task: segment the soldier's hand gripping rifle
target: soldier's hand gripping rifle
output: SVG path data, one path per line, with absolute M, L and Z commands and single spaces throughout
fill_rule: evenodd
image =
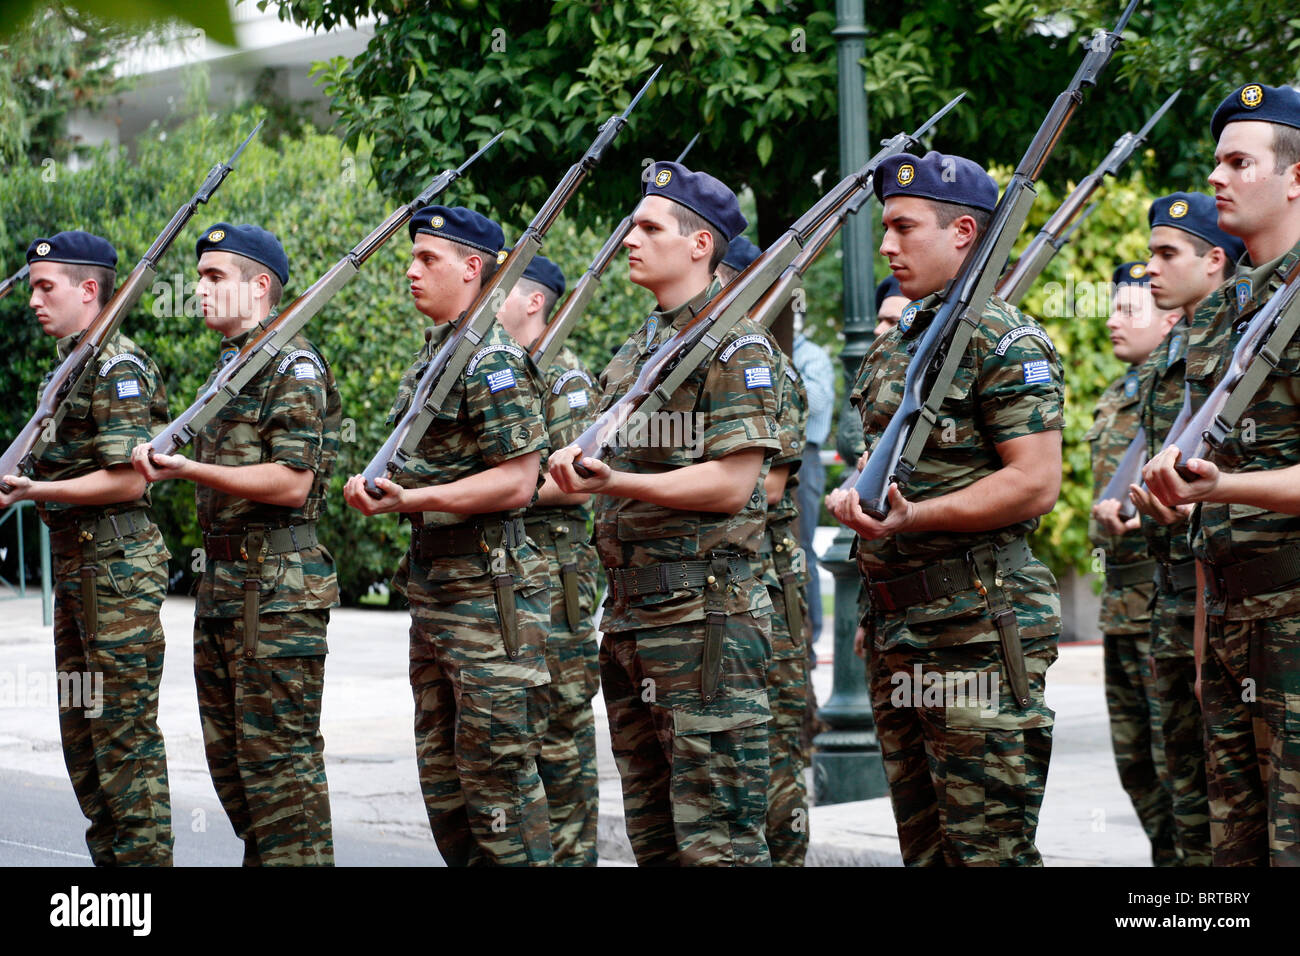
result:
M 825 222 L 862 193 L 870 193 L 875 169 L 888 157 L 918 146 L 920 138 L 965 95 L 959 94 L 912 134 L 900 133 L 885 142 L 880 151 L 858 170 L 845 177 L 700 310 L 693 320 L 656 349 L 627 393 L 607 409 L 572 445 L 582 450 L 573 463 L 575 471 L 584 479 L 592 473 L 580 463 L 585 458 L 602 459 L 612 439 L 633 414 L 652 415 L 708 356 L 717 349 L 723 337 L 750 309 L 796 258 Z
M 880 521 L 888 515 L 888 489 L 892 482 L 905 486 L 918 461 L 944 397 L 972 335 L 997 284 L 997 278 L 1035 199 L 1034 185 L 1066 125 L 1083 99 L 1083 88 L 1093 86 L 1121 39 L 1120 35 L 1139 0 L 1131 0 L 1116 26 L 1109 34 L 1099 31 L 1085 43 L 1088 51 L 1066 90 L 1059 94 L 995 208 L 991 222 L 953 280 L 940 293 L 941 305 L 919 340 L 906 374 L 902 401 L 884 431 L 873 445 L 866 466 L 854 484 L 863 512 Z
M 77 393 L 88 376 L 93 373 L 96 358 L 145 289 L 155 278 L 157 264 L 201 204 L 206 203 L 232 170 L 237 159 L 262 125 L 261 121 L 225 162 L 216 164 L 210 171 L 197 192 L 180 207 L 109 301 L 86 329 L 69 355 L 60 364 L 49 379 L 35 412 L 0 459 L 0 476 L 18 474 L 22 463 L 28 455 L 39 456 L 52 440 L 67 410 L 66 398 Z M 12 490 L 0 480 L 0 490 L 7 492 Z
M 1093 171 L 1081 180 L 1023 252 L 1012 269 L 998 284 L 997 295 L 1012 305 L 1017 305 L 1067 239 L 1069 232 L 1091 212 L 1091 207 L 1080 215 L 1080 211 L 1101 185 L 1106 175 L 1116 176 L 1121 168 L 1144 141 L 1151 130 L 1177 99 L 1182 90 L 1176 90 L 1159 108 L 1136 134 L 1129 130 L 1116 140 L 1110 152 Z M 1122 30 L 1122 24 L 1115 32 Z
M 1262 386 L 1269 372 L 1279 364 L 1280 357 L 1300 325 L 1300 268 L 1293 265 L 1282 286 L 1252 318 L 1237 343 L 1225 373 L 1200 407 L 1190 414 L 1185 424 L 1175 423 L 1160 451 L 1176 446 L 1180 453 L 1176 468 L 1185 481 L 1193 481 L 1202 477 L 1184 467 L 1191 458 L 1204 458 L 1208 449 L 1218 449 Z M 1185 401 L 1184 410 L 1190 412 L 1190 397 Z
M 632 214 L 628 213 L 619 223 L 603 245 L 564 303 L 558 308 L 531 352 L 532 359 L 540 370 L 548 368 L 596 294 L 601 278 L 632 228 Z M 681 163 L 698 140 L 700 134 L 696 133 L 675 161 Z
M 28 277 L 29 271 L 29 266 L 25 263 L 19 270 L 4 280 L 0 285 L 0 299 L 6 297 L 13 289 L 17 285 L 22 282 Z
M 150 454 L 171 454 L 188 444 L 227 403 L 238 395 L 246 384 L 277 356 L 278 352 L 318 313 L 333 296 L 357 274 L 361 266 L 423 207 L 428 205 L 454 182 L 504 134 L 499 132 L 457 168 L 444 170 L 414 200 L 391 213 L 389 217 L 244 344 L 237 354 L 222 368 L 193 404 L 150 440 Z
M 481 290 L 463 317 L 456 321 L 454 330 L 430 361 L 416 386 L 410 405 L 385 443 L 362 472 L 367 492 L 374 498 L 384 497 L 374 481 L 381 477 L 391 477 L 403 469 L 492 324 L 506 297 L 541 246 L 544 236 L 569 200 L 602 157 L 662 68 L 658 67 L 622 113 L 611 117 L 599 128 L 598 135 L 581 158 L 573 164 L 542 206 L 508 256 Z

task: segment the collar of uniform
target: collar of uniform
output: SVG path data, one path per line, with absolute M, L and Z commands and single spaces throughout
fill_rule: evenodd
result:
M 1230 282 L 1230 289 L 1235 289 L 1236 282 L 1243 278 L 1250 279 L 1250 296 L 1243 305 L 1239 305 L 1235 292 L 1228 299 L 1236 317 L 1252 312 L 1264 304 L 1271 295 L 1268 289 L 1269 279 L 1277 274 L 1279 281 L 1284 280 L 1289 269 L 1294 267 L 1300 256 L 1300 242 L 1290 249 L 1274 259 L 1259 266 L 1252 266 L 1249 261 L 1249 253 L 1244 254 L 1240 262 L 1237 274 Z
M 686 326 L 700 311 L 721 289 L 721 284 L 714 278 L 707 288 L 684 304 L 672 310 L 664 311 L 656 310 L 654 314 L 659 317 L 659 328 L 666 328 L 670 326 L 678 329 Z
M 941 302 L 941 298 L 938 293 L 932 293 L 919 300 L 915 300 L 918 309 L 907 328 L 901 331 L 902 338 L 906 340 L 913 338 L 918 335 L 926 326 Z M 904 311 L 911 308 L 912 303 L 905 307 Z
M 440 345 L 450 332 L 455 323 L 451 322 L 444 322 L 444 323 L 432 325 L 425 328 L 424 335 L 425 341 L 431 348 L 435 349 Z
M 1189 339 L 1190 323 L 1184 313 L 1175 324 L 1162 342 L 1156 348 L 1151 357 L 1156 370 L 1162 374 L 1174 364 L 1185 356 Z
M 65 336 L 57 340 L 56 345 L 56 350 L 60 361 L 65 360 L 76 346 L 83 332 L 80 331 L 75 333 Z

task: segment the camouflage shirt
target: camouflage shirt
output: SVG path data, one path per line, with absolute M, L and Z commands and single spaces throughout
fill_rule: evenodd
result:
M 1270 374 L 1212 460 L 1223 470 L 1234 472 L 1263 471 L 1300 464 L 1300 335 L 1295 335 L 1281 353 L 1279 365 Z M 1236 277 L 1221 287 L 1222 304 L 1203 325 L 1200 313 L 1193 327 L 1187 357 L 1187 379 L 1195 408 L 1199 408 L 1229 365 L 1233 351 L 1251 317 L 1265 304 L 1300 260 L 1300 243 L 1278 259 L 1255 268 L 1244 257 Z M 1300 516 L 1282 514 L 1247 505 L 1202 503 L 1193 524 L 1193 548 L 1197 557 L 1222 567 L 1271 554 L 1279 547 L 1300 545 Z M 1225 615 L 1231 620 L 1248 620 L 1300 614 L 1300 587 L 1250 596 L 1228 604 Z M 1211 603 L 1206 609 L 1216 613 L 1222 607 Z
M 763 583 L 771 587 L 781 588 L 781 581 L 769 546 L 785 538 L 798 541 L 793 525 L 798 516 L 797 490 L 799 483 L 798 471 L 801 466 L 808 413 L 806 389 L 788 357 L 778 350 L 778 378 L 780 395 L 777 418 L 781 448 L 771 462 L 771 468 L 786 466 L 790 468 L 781 499 L 774 502 L 768 500 L 767 524 L 769 533 L 763 547 L 761 568 Z M 806 582 L 806 572 L 800 576 L 800 583 Z
M 1110 385 L 1102 395 L 1094 412 L 1094 425 L 1084 437 L 1089 442 L 1093 482 L 1092 502 L 1099 501 L 1117 466 L 1136 434 L 1145 390 L 1150 378 L 1150 368 L 1145 365 L 1131 367 L 1123 377 Z M 1149 605 L 1154 588 L 1153 580 L 1149 579 L 1139 584 L 1117 587 L 1104 583 L 1099 618 L 1101 632 L 1109 634 L 1146 634 L 1150 626 Z M 1103 549 L 1105 567 L 1120 567 L 1146 561 L 1149 557 L 1145 539 L 1136 531 L 1117 536 L 1105 533 L 1095 518 L 1089 518 L 1089 539 L 1093 547 Z
M 1003 466 L 995 445 L 1031 434 L 1064 428 L 1061 363 L 1045 331 L 1035 322 L 995 296 L 982 316 L 945 398 L 915 470 L 902 493 L 912 501 L 942 496 L 994 473 Z M 934 316 L 938 298 L 933 295 L 921 301 L 909 325 L 901 323 L 875 341 L 863 361 L 849 397 L 863 418 L 864 440 L 868 450 L 886 427 L 901 402 L 907 367 L 923 331 Z M 974 588 L 896 613 L 877 615 L 876 644 L 882 650 L 896 645 L 941 646 L 996 640 L 998 635 L 988 619 L 985 601 Z M 859 568 L 865 576 L 886 580 L 922 569 L 940 560 L 964 557 L 972 547 L 986 542 L 1001 546 L 1037 528 L 1036 517 L 995 531 L 900 534 L 873 541 L 855 540 Z M 1055 580 L 1044 564 L 1036 560 L 1005 577 L 1005 588 L 1016 609 L 1022 638 L 1046 637 L 1059 633 L 1059 596 Z
M 393 480 L 402 487 L 410 489 L 449 483 L 533 452 L 547 453 L 548 441 L 541 398 L 546 386 L 525 350 L 494 322 L 403 469 Z M 402 559 L 392 585 L 410 601 L 413 615 L 420 616 L 430 603 L 454 601 L 472 597 L 492 599 L 493 590 L 486 553 L 438 558 L 430 568 L 412 574 L 408 552 Z M 387 422 L 394 425 L 406 412 L 423 373 L 452 330 L 452 322 L 426 330 L 426 342 L 403 377 Z M 536 548 L 526 544 L 508 553 L 516 589 L 528 595 L 550 585 L 546 560 Z M 525 508 L 488 516 L 430 512 L 422 513 L 425 526 L 446 526 L 524 516 Z
M 543 396 L 543 408 L 549 440 L 549 450 L 560 449 L 574 442 L 594 420 L 600 400 L 600 387 L 585 366 L 567 346 L 558 352 L 550 365 L 543 373 L 546 390 Z M 573 522 L 585 530 L 591 510 L 589 505 L 566 505 L 562 506 L 534 506 L 528 510 L 528 519 L 565 520 Z M 543 475 L 547 465 L 543 462 Z
M 296 336 L 194 437 L 194 458 L 203 463 L 236 467 L 270 462 L 312 472 L 314 476 L 305 505 L 295 508 L 250 501 L 196 483 L 195 491 L 199 522 L 204 534 L 244 535 L 251 530 L 300 525 L 319 519 L 338 452 L 341 404 L 331 367 L 302 335 Z M 261 614 L 326 609 L 339 605 L 333 556 L 320 544 L 300 551 L 267 556 L 261 567 Z M 199 584 L 196 606 L 197 617 L 232 618 L 243 614 L 243 587 L 247 572 L 246 561 L 208 560 Z M 234 356 L 254 330 L 221 341 L 219 363 Z M 296 653 L 322 653 L 324 648 L 298 647 Z M 200 390 L 200 395 L 218 372 L 218 364 Z
M 622 443 L 611 449 L 608 460 L 611 469 L 642 474 L 659 474 L 756 447 L 764 450 L 764 461 L 749 501 L 736 515 L 671 509 L 634 499 L 597 496 L 595 535 L 600 559 L 607 568 L 643 568 L 666 562 L 701 559 L 716 551 L 734 553 L 751 560 L 758 554 L 766 520 L 766 498 L 763 485 L 771 457 L 780 447 L 777 424 L 777 348 L 770 336 L 755 324 L 743 319 L 728 332 L 707 362 L 694 369 L 651 422 L 634 416 Z M 630 389 L 654 349 L 690 322 L 717 289 L 716 283 L 687 303 L 667 312 L 656 311 L 619 351 L 601 376 L 602 413 Z M 612 586 L 606 600 L 601 627 L 608 633 L 705 620 L 702 590 L 678 590 L 671 593 L 645 594 L 617 601 Z M 732 584 L 728 591 L 726 614 L 770 609 L 767 588 L 756 578 Z
M 1146 454 L 1148 461 L 1158 453 L 1183 407 L 1185 392 L 1185 368 L 1190 326 L 1184 317 L 1173 328 L 1162 344 L 1153 353 L 1150 361 L 1151 383 L 1141 408 L 1141 422 L 1146 438 Z M 1181 517 L 1172 525 L 1164 526 L 1144 514 L 1141 519 L 1141 529 L 1146 540 L 1149 554 L 1158 561 L 1172 566 L 1192 559 L 1187 540 L 1187 520 Z M 1162 607 L 1168 601 L 1173 614 L 1190 618 L 1195 612 L 1195 588 L 1184 593 L 1174 595 L 1156 594 L 1155 601 Z M 1217 301 L 1217 296 L 1211 296 L 1206 302 Z
M 168 423 L 168 410 L 162 375 L 150 357 L 127 337 L 119 333 L 109 338 L 80 390 L 67 401 L 68 410 L 57 431 L 56 438 L 30 466 L 29 474 L 35 481 L 56 481 L 80 477 L 102 469 L 131 465 L 131 451 Z M 150 507 L 149 490 L 134 501 L 92 506 L 53 502 L 35 503 L 42 521 L 56 529 L 112 514 Z M 57 344 L 58 358 L 63 361 L 76 345 L 81 333 L 61 338 Z M 42 396 L 53 370 L 39 388 Z

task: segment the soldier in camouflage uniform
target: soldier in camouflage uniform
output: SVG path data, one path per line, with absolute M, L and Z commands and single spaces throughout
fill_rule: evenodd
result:
M 1300 505 L 1295 492 L 1300 475 L 1300 336 L 1293 335 L 1223 443 L 1205 459 L 1192 458 L 1185 467 L 1200 477 L 1186 482 L 1176 470 L 1177 450 L 1162 452 L 1144 468 L 1144 477 L 1152 493 L 1167 507 L 1200 501 L 1190 524 L 1191 545 L 1206 589 L 1198 594 L 1198 628 L 1194 639 L 1207 741 L 1207 773 L 1213 865 L 1295 865 L 1300 862 L 1300 751 L 1296 741 L 1300 720 Z M 1212 120 L 1217 165 L 1208 180 L 1215 190 L 1219 228 L 1244 240 L 1246 250 L 1235 275 L 1196 315 L 1186 355 L 1186 378 L 1193 405 L 1199 408 L 1227 368 L 1245 327 L 1300 263 L 1300 92 L 1251 82 L 1237 89 L 1220 104 Z
M 1112 280 L 1114 292 L 1112 313 L 1107 323 L 1116 357 L 1130 364 L 1126 373 L 1105 390 L 1094 412 L 1094 425 L 1085 436 L 1091 450 L 1094 510 L 1089 526 L 1089 540 L 1101 556 L 1105 583 L 1098 622 L 1103 635 L 1106 698 L 1114 753 L 1121 783 L 1151 844 L 1152 860 L 1155 866 L 1176 865 L 1174 817 L 1166 767 L 1162 711 L 1151 660 L 1151 617 L 1149 607 L 1154 595 L 1154 564 L 1135 522 L 1103 527 L 1099 515 L 1104 491 L 1138 430 L 1138 420 L 1150 376 L 1149 358 L 1179 317 L 1178 312 L 1157 313 L 1148 286 L 1145 262 L 1125 262 L 1115 269 Z
M 165 749 L 157 718 L 165 642 L 159 615 L 166 588 L 168 551 L 152 517 L 146 483 L 130 468 L 130 450 L 168 420 L 162 375 L 148 355 L 120 332 L 107 340 L 83 386 L 65 401 L 68 410 L 54 437 L 35 457 L 26 476 L 2 475 L 9 492 L 0 491 L 0 511 L 19 500 L 33 500 L 49 529 L 55 579 L 54 644 L 61 691 L 59 722 L 64 758 L 78 802 L 89 823 L 85 839 L 97 866 L 171 865 L 173 842 Z M 105 239 L 75 230 L 33 240 L 27 252 L 32 307 L 45 333 L 56 338 L 59 358 L 64 359 L 113 294 L 117 253 Z
M 244 849 L 245 866 L 333 865 L 332 827 L 320 725 L 329 609 L 339 604 L 333 557 L 319 542 L 316 527 L 338 451 L 341 405 L 330 367 L 311 343 L 298 334 L 195 436 L 193 461 L 178 455 L 148 455 L 148 445 L 137 448 L 133 464 L 151 481 L 177 478 L 194 482 L 197 513 L 203 536 L 203 564 L 195 607 L 194 667 L 207 761 L 216 792 Z M 289 273 L 287 257 L 277 237 L 257 226 L 217 223 L 196 243 L 198 290 L 207 326 L 223 335 L 212 376 L 252 337 L 278 304 Z
M 1056 501 L 1061 475 L 1062 384 L 1060 363 L 1048 337 L 1038 325 L 996 297 L 990 300 L 940 410 L 906 491 L 891 485 L 887 519 L 878 522 L 863 511 L 855 490 L 833 492 L 828 501 L 837 518 L 858 533 L 857 555 L 871 605 L 864 617 L 873 708 L 905 865 L 1038 865 L 1042 861 L 1034 840 L 1050 756 L 1053 714 L 1044 701 L 1045 673 L 1056 657 L 1060 626 L 1058 589 L 1050 571 L 1033 556 L 1025 539 Z M 936 294 L 957 273 L 988 221 L 997 199 L 997 185 L 976 163 L 931 151 L 924 159 L 904 153 L 884 161 L 875 178 L 876 195 L 884 201 L 882 247 L 905 295 L 917 297 L 865 356 L 850 397 L 863 416 L 867 454 L 900 403 L 906 368 L 917 340 L 935 314 Z
M 583 458 L 591 478 L 577 476 L 574 446 L 552 453 L 549 472 L 566 493 L 597 493 L 596 542 L 609 584 L 602 622 L 601 679 L 609 716 L 613 749 L 622 779 L 628 837 L 641 865 L 766 865 L 771 862 L 763 833 L 768 776 L 768 699 L 765 677 L 770 656 L 771 599 L 753 571 L 765 524 L 768 459 L 777 452 L 776 349 L 767 333 L 743 320 L 727 333 L 710 359 L 696 368 L 653 419 L 633 418 L 607 463 Z M 655 294 L 658 307 L 602 373 L 602 412 L 627 392 L 653 351 L 690 321 L 720 286 L 710 279 L 731 240 L 746 227 L 734 193 L 713 177 L 667 161 L 654 164 L 627 238 L 630 278 Z
M 548 475 L 526 517 L 527 534 L 546 556 L 550 575 L 551 618 L 545 653 L 551 678 L 548 726 L 537 763 L 548 801 L 555 865 L 597 865 L 598 781 L 594 716 L 591 702 L 599 686 L 598 648 L 593 621 L 597 591 L 598 562 L 588 534 L 589 495 L 565 495 Z M 591 374 L 566 345 L 543 372 L 546 388 L 542 401 L 551 448 L 561 448 L 578 437 L 592 421 L 600 395 Z M 533 350 L 566 283 L 559 267 L 539 254 L 532 259 L 497 315 L 503 329 L 518 343 Z
M 1210 866 L 1211 859 L 1205 768 L 1204 722 L 1194 690 L 1196 671 L 1193 650 L 1193 621 L 1195 609 L 1195 565 L 1187 541 L 1187 516 L 1191 506 L 1168 509 L 1141 486 L 1133 485 L 1128 494 L 1142 513 L 1141 528 L 1156 564 L 1151 627 L 1152 666 L 1161 707 L 1167 783 L 1173 802 L 1176 855 L 1181 866 Z M 1157 199 L 1149 209 L 1151 259 L 1148 266 L 1151 294 L 1158 308 L 1180 309 L 1180 319 L 1151 360 L 1151 382 L 1140 410 L 1148 459 L 1158 452 L 1183 407 L 1185 357 L 1189 328 L 1204 304 L 1210 306 L 1208 315 L 1219 308 L 1213 292 L 1233 270 L 1244 248 L 1240 240 L 1219 230 L 1214 201 L 1206 194 L 1179 192 Z M 1119 524 L 1117 514 L 1101 518 L 1113 528 Z
M 772 657 L 767 670 L 767 686 L 772 719 L 769 725 L 769 753 L 770 775 L 767 800 L 766 834 L 773 866 L 802 866 L 809 842 L 809 815 L 805 771 L 810 760 L 804 730 L 809 707 L 808 667 L 804 622 L 809 618 L 805 588 L 809 575 L 805 553 L 798 544 L 795 523 L 799 515 L 797 500 L 808 414 L 808 401 L 804 385 L 790 358 L 778 349 L 774 375 L 779 396 L 777 418 L 781 451 L 772 459 L 765 483 L 768 520 L 755 573 L 768 588 L 773 608 L 771 618 Z M 744 236 L 737 236 L 717 270 L 718 280 L 726 284 L 758 257 L 761 251 Z
M 538 757 L 547 726 L 550 677 L 545 656 L 551 612 L 549 569 L 545 557 L 524 531 L 524 512 L 539 485 L 540 458 L 548 449 L 541 399 L 545 386 L 524 350 L 494 323 L 396 481 L 378 480 L 383 497 L 370 498 L 361 475 L 349 479 L 344 492 L 348 504 L 367 514 L 404 513 L 412 523 L 411 547 L 399 566 L 392 585 L 411 602 L 410 679 L 415 702 L 415 733 L 420 782 L 433 835 L 447 865 L 548 865 L 552 859 L 547 798 L 538 770 Z M 418 211 L 409 224 L 414 259 L 407 273 L 416 308 L 435 323 L 413 365 L 404 373 L 388 422 L 395 423 L 407 410 L 421 374 L 451 333 L 452 323 L 470 307 L 504 255 L 502 228 L 465 207 L 430 206 Z

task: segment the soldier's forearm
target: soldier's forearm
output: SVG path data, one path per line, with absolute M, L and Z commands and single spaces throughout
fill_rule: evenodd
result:
M 537 504 L 541 506 L 581 506 L 587 504 L 590 499 L 591 495 L 582 493 L 568 494 L 563 492 L 552 478 L 547 474 L 543 486 L 539 489 Z
M 134 500 L 143 495 L 146 485 L 145 479 L 130 466 L 126 465 L 105 469 L 100 469 L 77 478 L 33 483 L 26 497 L 31 500 L 78 505 L 105 505 Z
M 611 473 L 610 482 L 600 491 L 604 494 L 636 499 L 671 509 L 715 513 L 734 514 L 739 512 L 752 495 L 762 467 L 764 452 L 760 449 L 746 449 L 713 461 L 703 462 L 658 474 L 638 474 L 616 471 Z
M 1216 487 L 1203 499 L 1210 502 L 1238 504 L 1257 507 L 1270 511 L 1289 514 L 1300 514 L 1300 464 L 1284 468 L 1244 473 L 1220 473 Z
M 769 505 L 780 500 L 783 495 L 788 479 L 790 470 L 788 465 L 774 466 L 770 468 L 764 482 L 767 501 Z
M 227 466 L 187 461 L 178 476 L 229 495 L 256 502 L 291 508 L 301 507 L 309 494 L 313 478 L 313 472 L 272 462 L 240 466 Z
M 1039 468 L 1030 469 L 1009 465 L 961 489 L 935 498 L 913 502 L 915 513 L 906 530 L 910 533 L 937 531 L 968 532 L 988 531 L 1040 517 L 1051 510 L 1053 505 L 1044 506 L 1049 498 L 1054 503 L 1059 487 L 1059 465 L 1058 461 L 1055 482 Z
M 532 499 L 533 492 L 537 487 L 537 477 L 540 465 L 540 452 L 531 452 L 482 471 L 448 483 L 408 489 L 403 492 L 402 511 L 434 511 L 458 514 L 483 514 L 526 507 Z

